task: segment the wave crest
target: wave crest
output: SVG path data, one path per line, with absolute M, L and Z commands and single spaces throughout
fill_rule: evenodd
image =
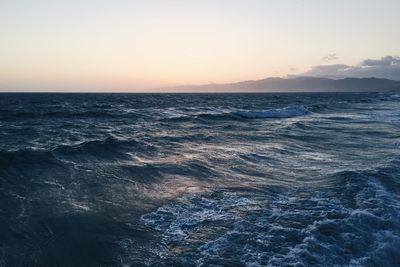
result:
M 171 108 L 163 111 L 161 113 L 163 117 L 169 120 L 189 120 L 194 118 L 217 119 L 217 118 L 224 119 L 281 119 L 294 117 L 306 115 L 311 112 L 303 106 L 290 106 L 282 108 L 261 110 L 250 110 L 230 108 L 203 108 L 187 110 Z
M 298 116 L 302 116 L 308 114 L 309 112 L 305 107 L 301 106 L 295 106 L 291 107 L 288 107 L 276 109 L 263 110 L 247 111 L 239 111 L 232 113 L 237 116 L 249 119 L 266 118 L 289 118 Z

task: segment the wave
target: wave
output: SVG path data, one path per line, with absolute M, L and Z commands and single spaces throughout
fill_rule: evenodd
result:
M 249 110 L 229 108 L 221 109 L 223 108 L 210 108 L 194 110 L 190 112 L 173 108 L 168 109 L 161 112 L 166 119 L 171 120 L 189 120 L 194 118 L 225 119 L 281 119 L 294 117 L 307 115 L 311 112 L 303 106 L 289 106 L 291 107 L 277 108 L 279 109 L 256 110 Z
M 309 112 L 305 107 L 301 106 L 295 106 L 293 107 L 288 107 L 277 109 L 264 110 L 246 111 L 241 111 L 233 112 L 233 114 L 238 116 L 241 117 L 250 119 L 267 118 L 289 118 L 298 116 L 302 116 L 308 114 Z
M 380 172 L 371 173 L 347 171 L 332 176 L 332 187 L 327 189 L 302 188 L 292 189 L 274 193 L 268 190 L 263 194 L 250 194 L 238 191 L 217 192 L 186 195 L 174 203 L 162 207 L 154 212 L 143 215 L 141 219 L 144 224 L 160 232 L 160 237 L 155 244 L 155 255 L 151 262 L 167 262 L 173 265 L 224 265 L 271 266 L 294 265 L 309 266 L 313 265 L 370 266 L 398 266 L 400 262 L 396 251 L 400 250 L 400 216 L 398 212 L 400 201 L 396 195 L 387 190 L 380 178 Z
M 144 154 L 148 155 L 154 153 L 157 149 L 152 145 L 132 139 L 121 140 L 114 137 L 108 137 L 102 140 L 97 140 L 87 141 L 74 145 L 65 145 L 59 146 L 53 149 L 54 154 L 61 158 L 68 158 L 73 161 L 80 160 L 85 162 L 93 160 L 107 161 L 128 160 L 132 158 L 130 152 L 138 154 Z
M 389 97 L 393 100 L 399 100 L 400 98 L 400 94 L 397 93 L 392 95 Z
M 0 166 L 17 166 L 20 164 L 41 164 L 43 165 L 52 163 L 63 164 L 60 160 L 66 160 L 72 162 L 103 161 L 101 162 L 124 160 L 132 160 L 131 154 L 143 155 L 150 156 L 157 152 L 157 148 L 149 144 L 132 139 L 121 140 L 114 137 L 107 137 L 107 138 L 100 140 L 85 141 L 78 144 L 58 145 L 52 148 L 42 149 L 25 149 L 10 151 L 0 151 Z
M 379 95 L 380 96 L 380 100 L 383 101 L 396 101 L 400 100 L 400 93 L 394 93 L 390 94 L 386 93 L 381 93 L 383 94 Z

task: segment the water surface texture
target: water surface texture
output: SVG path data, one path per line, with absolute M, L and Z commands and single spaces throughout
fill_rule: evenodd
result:
M 400 95 L 395 93 L 327 93 L 323 94 L 0 94 L 0 266 L 396 266 L 400 265 Z

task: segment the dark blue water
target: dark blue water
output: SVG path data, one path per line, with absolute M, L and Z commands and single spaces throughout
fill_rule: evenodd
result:
M 400 266 L 400 95 L 395 93 L 347 94 L 0 94 L 0 266 L 315 266 Z

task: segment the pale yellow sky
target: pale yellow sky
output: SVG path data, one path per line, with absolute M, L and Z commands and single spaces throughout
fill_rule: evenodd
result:
M 24 0 L 0 1 L 0 90 L 19 90 L 23 87 L 27 90 L 107 90 L 111 91 L 138 90 L 183 84 L 223 83 L 306 72 L 312 65 L 332 63 L 355 64 L 366 58 L 379 58 L 385 55 L 400 55 L 399 15 L 400 1 L 364 1 L 359 0 L 347 1 L 291 0 L 270 1 L 266 0 L 172 1 L 150 0 L 144 1 L 102 0 L 77 1 Z M 328 54 L 337 54 L 337 59 L 326 62 L 322 59 Z

